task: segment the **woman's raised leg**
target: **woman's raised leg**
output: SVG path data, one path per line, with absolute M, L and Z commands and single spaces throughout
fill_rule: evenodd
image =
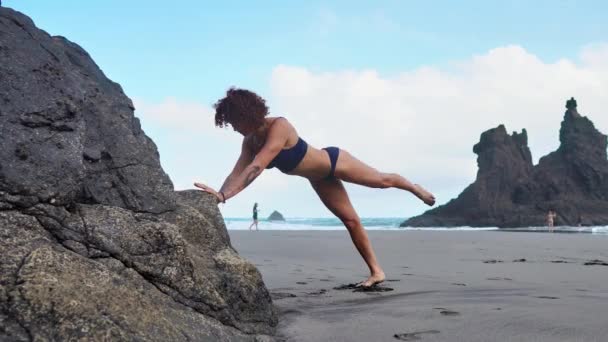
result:
M 347 151 L 340 149 L 335 171 L 336 177 L 347 182 L 374 188 L 397 188 L 411 192 L 425 203 L 431 206 L 435 203 L 435 197 L 420 185 L 412 183 L 404 177 L 395 173 L 383 173 L 371 167 L 354 157 Z

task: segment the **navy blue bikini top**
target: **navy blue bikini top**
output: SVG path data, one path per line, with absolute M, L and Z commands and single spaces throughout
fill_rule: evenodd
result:
M 285 174 L 295 169 L 304 157 L 307 151 L 308 145 L 303 139 L 299 137 L 297 143 L 292 147 L 288 149 L 282 149 L 266 168 L 267 169 L 271 168 L 276 167 Z

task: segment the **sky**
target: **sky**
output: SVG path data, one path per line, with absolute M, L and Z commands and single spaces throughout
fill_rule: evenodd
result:
M 108 77 L 121 85 L 133 102 L 145 132 L 157 143 L 162 165 L 178 190 L 193 188 L 192 183 L 198 181 L 219 189 L 238 157 L 242 137 L 229 129 L 214 128 L 213 105 L 231 85 L 252 90 L 266 99 L 272 115 L 284 116 L 296 127 L 300 136 L 315 147 L 338 146 L 380 171 L 396 172 L 434 192 L 440 205 L 455 197 L 476 178 L 477 164 L 472 148 L 483 131 L 504 124 L 510 132 L 526 128 L 534 161 L 559 147 L 559 128 L 567 98 L 576 97 L 581 114 L 588 116 L 602 132 L 608 133 L 608 2 L 602 1 L 270 1 L 87 1 L 65 0 L 47 1 L 3 0 L 3 5 L 23 12 L 50 35 L 62 35 L 85 48 Z M 252 185 L 220 208 L 226 217 L 249 217 L 253 203 L 258 201 L 263 218 L 276 209 L 288 217 L 331 217 L 331 213 L 324 207 L 306 180 L 271 170 L 265 171 Z M 361 217 L 411 217 L 429 209 L 411 194 L 395 189 L 380 190 L 347 184 L 347 192 Z

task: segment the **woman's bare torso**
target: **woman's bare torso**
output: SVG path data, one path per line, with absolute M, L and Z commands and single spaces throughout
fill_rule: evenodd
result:
M 328 154 L 323 150 L 318 149 L 309 144 L 304 157 L 296 167 L 287 174 L 300 176 L 312 180 L 316 180 L 324 178 L 329 174 L 331 166 Z M 266 138 L 270 127 L 278 118 L 274 117 L 270 117 L 265 119 L 267 123 L 266 131 L 260 136 L 251 135 L 244 137 L 245 143 L 250 149 L 255 156 L 260 151 L 266 142 Z M 282 149 L 289 149 L 293 147 L 298 143 L 299 136 L 293 125 L 289 124 L 280 127 L 279 129 L 283 129 L 287 139 Z

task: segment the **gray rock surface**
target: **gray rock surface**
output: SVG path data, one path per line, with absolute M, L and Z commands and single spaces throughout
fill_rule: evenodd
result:
M 285 219 L 281 213 L 275 210 L 269 215 L 268 220 L 271 221 L 285 221 Z
M 469 186 L 455 199 L 444 205 L 428 211 L 421 215 L 403 222 L 400 226 L 463 226 L 482 227 L 486 226 L 509 227 L 545 226 L 545 215 L 551 208 L 557 212 L 556 225 L 608 225 L 608 180 L 607 137 L 596 129 L 591 121 L 578 113 L 576 101 L 572 98 L 567 103 L 560 131 L 560 147 L 555 151 L 541 158 L 538 164 L 533 166 L 525 129 L 519 134 L 508 135 L 505 128 L 501 125 L 482 134 L 479 143 L 475 145 L 473 150 L 478 156 L 477 160 L 479 169 L 475 182 Z
M 23 14 L 3 7 L 0 13 L 0 193 L 0 341 L 59 340 L 89 339 L 93 340 L 208 341 L 246 341 L 267 340 L 275 331 L 277 317 L 268 292 L 257 269 L 233 250 L 222 218 L 212 197 L 195 190 L 175 192 L 169 178 L 161 168 L 155 143 L 142 131 L 132 103 L 118 84 L 109 80 L 82 48 L 62 37 L 50 37 Z

